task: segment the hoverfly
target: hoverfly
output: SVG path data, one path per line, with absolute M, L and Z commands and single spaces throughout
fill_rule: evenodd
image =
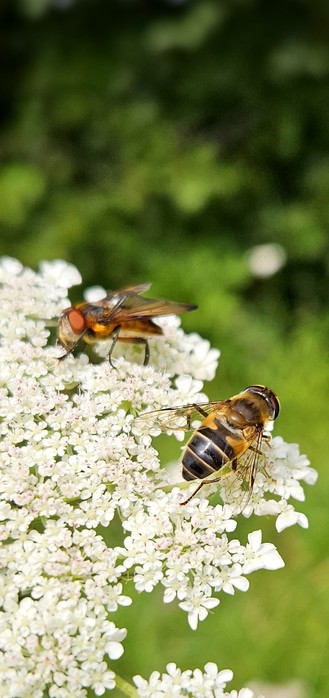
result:
M 141 297 L 141 293 L 149 289 L 151 284 L 145 283 L 126 287 L 110 292 L 102 299 L 94 303 L 83 302 L 63 310 L 58 321 L 58 341 L 66 349 L 66 353 L 58 358 L 63 359 L 75 349 L 82 338 L 86 343 L 91 344 L 101 340 L 111 338 L 112 344 L 109 353 L 110 364 L 113 350 L 117 341 L 136 344 L 143 344 L 145 348 L 144 365 L 148 364 L 150 353 L 148 339 L 154 335 L 163 335 L 163 329 L 152 321 L 154 317 L 179 314 L 196 309 L 197 305 Z
M 270 439 L 264 433 L 269 423 L 277 418 L 280 410 L 280 402 L 272 390 L 261 385 L 252 385 L 240 393 L 223 401 L 189 405 L 181 407 L 164 409 L 157 412 L 144 413 L 139 419 L 144 419 L 153 414 L 156 424 L 164 431 L 191 430 L 195 417 L 201 422 L 192 435 L 185 446 L 182 457 L 182 475 L 186 481 L 199 480 L 198 485 L 191 495 L 180 504 L 186 505 L 204 485 L 221 481 L 228 476 L 242 482 L 242 489 L 246 491 L 249 500 L 253 488 L 260 458 L 264 455 L 262 451 L 262 441 Z

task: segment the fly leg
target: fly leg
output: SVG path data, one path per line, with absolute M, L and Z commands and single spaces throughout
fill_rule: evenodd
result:
M 198 485 L 197 487 L 187 499 L 182 502 L 180 502 L 180 506 L 183 506 L 190 502 L 191 500 L 204 485 L 211 484 L 222 481 L 227 476 L 231 475 L 232 471 L 230 471 L 225 473 L 218 477 L 209 479 L 202 480 Z M 233 470 L 237 468 L 233 466 L 234 462 L 233 460 L 231 465 Z
M 193 403 L 193 409 L 194 409 L 200 413 L 203 417 L 207 417 L 208 416 L 208 412 L 204 410 L 203 410 L 201 406 L 195 403 L 194 405 Z
M 190 410 L 186 418 L 187 429 L 191 431 L 191 412 L 194 410 L 200 413 L 203 417 L 207 417 L 208 413 L 204 410 L 203 410 L 201 406 L 197 404 L 193 404 L 189 409 Z
M 109 362 L 112 368 L 116 368 L 115 367 L 112 362 L 112 354 L 117 341 L 118 341 L 120 331 L 121 327 L 119 324 L 112 332 L 111 334 L 112 342 L 109 352 L 108 357 Z
M 110 363 L 112 367 L 114 367 L 112 361 L 112 354 L 117 341 L 125 343 L 136 344 L 143 344 L 145 348 L 145 352 L 143 365 L 145 366 L 149 364 L 150 353 L 149 344 L 147 339 L 142 337 L 121 337 L 120 334 L 121 327 L 122 326 L 118 325 L 111 334 L 112 342 L 108 357 Z
M 180 506 L 183 506 L 190 502 L 191 500 L 203 486 L 203 485 L 207 484 L 206 482 L 202 481 L 201 481 L 197 487 L 187 499 L 182 502 L 180 502 Z

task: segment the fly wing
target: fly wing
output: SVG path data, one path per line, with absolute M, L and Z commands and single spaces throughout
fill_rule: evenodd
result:
M 111 314 L 110 322 L 112 322 L 114 316 L 117 323 L 120 324 L 139 319 L 170 315 L 176 315 L 196 309 L 197 305 L 169 301 L 145 298 L 137 295 L 133 295 L 128 297 L 121 303 L 116 306 Z
M 98 311 L 98 322 L 104 325 L 115 323 L 119 325 L 139 319 L 161 316 L 179 314 L 196 309 L 196 305 L 175 302 L 158 299 L 145 298 L 139 295 L 150 287 L 150 283 L 140 284 L 141 285 L 130 286 L 108 293 L 106 297 L 97 303 Z
M 143 284 L 124 287 L 115 291 L 109 291 L 106 296 L 95 303 L 79 304 L 82 306 L 95 318 L 97 318 L 97 323 L 105 326 L 117 321 L 117 325 L 122 322 L 121 312 L 123 307 L 126 307 L 130 300 L 133 308 L 148 300 L 137 295 L 149 289 L 151 285 L 150 283 Z M 118 319 L 119 312 L 121 317 Z
M 252 495 L 255 479 L 260 466 L 260 462 L 264 455 L 262 451 L 262 442 L 263 436 L 262 432 L 255 432 L 254 438 L 250 438 L 250 443 L 249 447 L 242 455 L 231 462 L 231 474 L 227 477 L 223 478 L 220 490 L 220 495 L 224 502 L 237 507 L 239 513 L 245 510 L 249 502 Z
M 137 416 L 134 421 L 134 428 L 144 433 L 146 428 L 155 429 L 158 433 L 165 432 L 169 433 L 178 432 L 185 432 L 195 430 L 204 420 L 208 414 L 221 408 L 225 404 L 222 400 L 216 402 L 212 402 L 179 406 L 153 411 L 145 412 Z
M 259 448 L 261 440 L 261 435 L 257 435 L 247 451 L 237 462 L 237 466 L 236 473 L 238 478 L 242 481 L 244 488 L 249 492 L 251 492 L 253 487 L 259 464 L 259 460 L 261 455 Z
M 133 285 L 122 288 L 114 291 L 109 291 L 107 294 L 106 299 L 111 300 L 115 296 L 126 297 L 126 298 L 130 296 L 137 295 L 146 291 L 151 287 L 151 283 L 145 282 L 147 283 Z

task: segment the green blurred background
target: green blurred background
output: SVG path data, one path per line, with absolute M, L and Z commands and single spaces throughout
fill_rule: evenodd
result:
M 329 506 L 329 483 L 327 445 L 328 364 L 329 166 L 329 27 L 327 2 L 319 0 L 278 0 L 274 3 L 251 0 L 161 0 L 13 0 L 1 3 L 1 124 L 0 219 L 1 253 L 17 257 L 36 268 L 40 259 L 62 258 L 77 264 L 86 285 L 100 284 L 111 289 L 134 282 L 153 281 L 152 296 L 198 303 L 200 310 L 183 319 L 185 330 L 199 332 L 223 352 L 216 380 L 205 387 L 211 399 L 226 397 L 255 382 L 269 384 L 281 398 L 282 412 L 275 430 L 287 440 L 299 443 L 321 475 L 317 486 L 307 489 L 307 501 L 299 507 L 309 516 L 310 531 L 292 528 L 277 536 L 271 519 L 261 521 L 265 539 L 275 542 L 286 562 L 285 570 L 254 573 L 249 594 L 223 598 L 220 608 L 194 633 L 187 628 L 185 616 L 174 604 L 163 608 L 160 592 L 136 598 L 134 607 L 120 612 L 120 623 L 130 625 L 125 655 L 116 665 L 125 677 L 164 668 L 167 661 L 176 661 L 182 668 L 200 666 L 210 659 L 234 670 L 236 687 L 258 678 L 275 684 L 298 678 L 305 683 L 307 698 L 329 696 Z M 163 447 L 164 462 L 179 455 L 178 443 L 167 438 Z M 260 521 L 239 521 L 241 538 Z M 73 291 L 73 301 L 81 295 L 80 289 Z

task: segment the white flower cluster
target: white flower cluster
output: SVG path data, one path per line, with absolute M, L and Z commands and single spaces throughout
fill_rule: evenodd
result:
M 186 696 L 190 698 L 253 698 L 254 694 L 250 689 L 244 688 L 239 691 L 233 690 L 226 692 L 226 684 L 232 680 L 233 674 L 231 670 L 218 670 L 216 663 L 209 662 L 205 665 L 203 673 L 200 669 L 182 671 L 173 663 L 169 663 L 166 668 L 168 672 L 161 675 L 156 671 L 151 674 L 148 682 L 139 675 L 134 677 L 134 682 L 138 689 L 138 695 L 141 698 L 173 698 L 182 696 Z
M 180 493 L 178 488 L 174 488 L 171 494 L 157 492 L 153 499 L 144 502 L 144 507 L 123 521 L 123 528 L 131 534 L 125 538 L 123 549 L 118 548 L 124 560 L 125 568 L 133 570 L 133 580 L 137 590 L 149 592 L 160 582 L 164 587 L 164 602 L 168 603 L 178 598 L 180 607 L 188 613 L 188 620 L 192 629 L 196 629 L 199 621 L 206 619 L 208 612 L 219 604 L 219 599 L 213 596 L 214 592 L 222 591 L 233 595 L 236 589 L 246 591 L 250 585 L 245 575 L 257 569 L 278 569 L 285 564 L 272 543 L 261 544 L 261 530 L 249 534 L 247 546 L 242 545 L 238 539 L 229 539 L 227 534 L 235 530 L 236 522 L 231 518 L 232 512 L 230 508 L 221 505 L 211 506 L 207 500 L 192 499 L 183 511 L 179 509 Z
M 117 628 L 112 617 L 119 605 L 128 606 L 131 602 L 122 585 L 129 576 L 138 591 L 150 592 L 159 582 L 164 587 L 164 603 L 177 598 L 193 629 L 219 602 L 217 593 L 248 589 L 247 575 L 257 568 L 276 569 L 284 564 L 273 545 L 262 542 L 259 530 L 250 534 L 246 546 L 229 535 L 236 529 L 232 504 L 211 506 L 205 497 L 212 491 L 211 487 L 184 507 L 179 506 L 181 494 L 179 487 L 170 488 L 168 472 L 160 466 L 157 450 L 152 446 L 152 428 L 140 433 L 132 428 L 136 414 L 173 405 L 204 401 L 201 381 L 213 378 L 219 353 L 197 335 L 185 336 L 176 319 L 162 320 L 164 336 L 151 341 L 151 363 L 145 368 L 138 348 L 117 346 L 114 370 L 107 360 L 92 365 L 84 353 L 58 361 L 61 351 L 50 338 L 52 322 L 69 302 L 66 288 L 81 281 L 77 269 L 63 262 L 42 263 L 39 274 L 22 267 L 18 261 L 6 258 L 0 261 L 0 539 L 2 543 L 0 551 L 0 648 L 2 652 L 0 694 L 9 698 L 41 698 L 46 690 L 50 698 L 85 697 L 90 687 L 98 696 L 115 687 L 115 675 L 106 662 L 121 657 L 126 630 Z M 258 513 L 277 513 L 278 530 L 295 523 L 306 526 L 306 518 L 287 503 L 288 498 L 304 499 L 300 481 L 313 482 L 316 477 L 296 448 L 277 438 L 272 441 L 270 477 L 260 471 L 250 505 Z M 116 513 L 121 522 L 121 544 L 111 548 L 111 523 Z M 264 496 L 266 490 L 280 498 L 266 503 Z M 197 671 L 189 676 L 193 686 L 200 676 Z M 137 695 L 145 695 L 141 679 Z M 99 345 L 99 353 L 105 352 L 106 342 Z

